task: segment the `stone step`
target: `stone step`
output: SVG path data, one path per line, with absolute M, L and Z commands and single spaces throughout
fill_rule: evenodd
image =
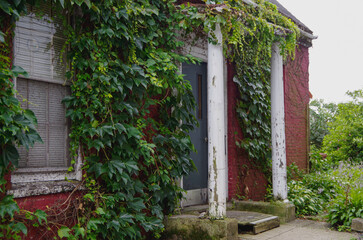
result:
M 227 217 L 237 219 L 238 223 L 238 232 L 240 233 L 244 233 L 257 234 L 280 226 L 280 221 L 278 217 L 276 216 L 265 214 L 255 212 L 241 211 L 227 211 Z

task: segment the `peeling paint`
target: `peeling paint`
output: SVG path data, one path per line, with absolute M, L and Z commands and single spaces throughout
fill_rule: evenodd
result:
M 284 120 L 285 116 L 284 105 L 283 70 L 283 60 L 279 50 L 279 44 L 275 43 L 272 47 L 271 70 L 271 126 L 272 148 L 272 158 L 273 166 L 272 170 L 273 176 L 273 192 L 275 199 L 287 199 L 287 183 L 285 178 L 286 176 L 286 161 L 285 138 L 285 122 Z
M 218 194 L 217 190 L 218 186 L 217 177 L 218 177 L 217 164 L 217 151 L 215 146 L 213 146 L 213 163 L 214 179 L 215 183 L 214 190 L 214 196 L 213 196 L 215 203 L 215 212 L 218 213 L 218 204 L 219 206 L 218 198 Z

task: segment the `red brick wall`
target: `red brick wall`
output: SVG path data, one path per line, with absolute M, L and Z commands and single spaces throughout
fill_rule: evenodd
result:
M 309 64 L 309 57 L 308 48 L 301 46 L 296 52 L 296 56 L 294 60 L 288 60 L 284 66 L 285 115 L 286 127 L 286 131 L 287 163 L 290 164 L 294 162 L 302 169 L 307 169 L 308 165 L 308 120 L 309 88 L 308 82 L 309 78 L 308 68 Z M 258 200 L 263 200 L 266 192 L 267 181 L 261 171 L 250 163 L 245 152 L 236 146 L 235 142 L 243 138 L 236 111 L 236 106 L 237 102 L 240 97 L 238 88 L 233 81 L 234 72 L 233 65 L 229 63 L 228 68 L 227 90 L 228 94 L 228 147 L 228 195 L 229 199 L 244 195 L 247 199 Z
M 309 136 L 308 133 L 309 128 L 308 125 L 308 114 L 310 94 L 309 91 L 309 55 L 308 48 L 300 45 L 296 52 L 296 56 L 294 60 L 289 59 L 284 66 L 284 81 L 285 103 L 285 124 L 286 144 L 287 164 L 295 163 L 301 169 L 308 169 Z
M 238 117 L 236 111 L 236 105 L 240 96 L 237 85 L 233 81 L 234 72 L 233 65 L 229 63 L 228 68 L 227 86 L 228 102 L 228 107 L 227 111 L 228 117 L 228 159 L 228 195 L 229 199 L 241 196 L 245 197 L 247 199 L 258 200 L 262 200 L 264 199 L 267 182 L 261 170 L 253 166 L 248 159 L 246 152 L 245 152 L 236 146 L 235 142 L 244 138 L 238 121 Z

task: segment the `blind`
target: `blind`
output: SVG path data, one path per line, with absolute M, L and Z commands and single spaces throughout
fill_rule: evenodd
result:
M 66 63 L 65 54 L 61 54 L 62 49 L 66 41 L 63 35 L 63 25 L 60 19 L 56 17 L 52 9 L 52 5 L 49 3 L 41 5 L 39 8 L 34 8 L 28 7 L 28 15 L 20 17 L 16 24 L 15 32 L 14 51 L 14 65 L 23 67 L 28 73 L 30 78 L 48 82 L 64 84 L 65 83 Z
M 28 15 L 20 17 L 16 24 L 15 30 L 14 47 L 14 65 L 23 67 L 29 74 L 29 78 L 18 78 L 16 84 L 18 92 L 17 96 L 21 102 L 23 108 L 32 110 L 36 115 L 38 122 L 37 130 L 41 137 L 44 143 L 37 143 L 28 151 L 23 147 L 19 148 L 20 159 L 19 164 L 19 168 L 38 168 L 69 167 L 69 145 L 68 141 L 69 127 L 69 122 L 65 116 L 65 107 L 61 102 L 64 97 L 70 94 L 69 86 L 65 86 L 66 61 L 61 52 L 65 42 L 63 35 L 63 26 L 61 20 L 55 16 L 52 6 L 49 0 L 47 4 L 43 4 L 36 8 L 28 7 Z
M 59 84 L 50 83 L 26 79 L 18 78 L 17 81 L 17 86 L 18 94 L 17 96 L 20 100 L 27 99 L 21 103 L 23 108 L 32 110 L 36 115 L 38 122 L 37 130 L 41 137 L 44 143 L 37 143 L 28 151 L 23 147 L 19 148 L 20 159 L 19 163 L 19 167 L 26 168 L 55 167 L 69 167 L 69 145 L 68 141 L 69 127 L 69 120 L 66 119 L 65 114 L 65 106 L 61 102 L 64 97 L 70 94 L 70 90 L 68 86 L 63 86 Z

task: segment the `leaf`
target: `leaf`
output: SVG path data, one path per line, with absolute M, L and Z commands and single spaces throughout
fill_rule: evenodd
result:
M 74 229 L 74 233 L 75 237 L 79 236 L 80 234 L 83 238 L 85 235 L 85 230 L 84 228 L 79 226 L 79 224 L 75 225 L 72 229 Z
M 113 220 L 107 224 L 108 229 L 109 228 L 111 227 L 115 229 L 117 230 L 115 231 L 119 231 L 120 227 L 121 227 L 119 222 L 115 220 Z
M 90 0 L 84 0 L 84 1 L 88 8 L 91 8 L 92 6 L 92 4 Z
M 10 218 L 13 218 L 15 212 L 19 212 L 19 208 L 17 204 L 11 195 L 7 195 L 1 200 L 0 205 L 0 216 L 4 219 L 6 214 L 10 216 Z
M 133 137 L 139 139 L 140 139 L 140 134 L 141 134 L 139 130 L 137 128 L 133 127 L 129 127 L 127 130 L 127 135 L 129 139 Z
M 70 237 L 71 236 L 70 233 L 71 229 L 67 228 L 69 227 L 62 226 L 58 231 L 58 235 L 61 239 L 65 237 L 66 238 Z
M 119 216 L 119 220 L 124 221 L 122 222 L 127 222 L 133 224 L 134 224 L 133 217 L 133 216 L 127 213 L 124 213 Z
M 25 235 L 27 235 L 27 227 L 21 222 L 19 222 L 15 224 L 11 227 L 14 232 L 18 232 L 20 231 Z
M 140 212 L 142 210 L 146 208 L 144 202 L 142 201 L 144 200 L 140 198 L 136 198 L 132 201 L 130 201 L 127 203 L 129 207 L 136 211 Z
M 124 173 L 123 172 L 124 167 L 125 169 L 125 164 L 119 160 L 111 160 L 109 163 L 109 169 L 114 172 L 113 169 L 116 169 L 119 173 L 120 174 Z
M 39 223 L 40 223 L 41 225 L 43 220 L 46 224 L 47 222 L 47 215 L 44 211 L 37 209 L 39 210 L 36 210 L 34 214 L 37 218 Z
M 8 166 L 10 162 L 16 167 L 18 167 L 18 163 L 19 155 L 17 149 L 12 145 L 5 145 L 5 146 L 2 150 L 2 154 L 1 159 L 2 157 L 3 166 Z
M 114 31 L 110 28 L 109 28 L 105 30 L 105 33 L 111 38 L 113 35 L 114 37 Z
M 162 221 L 160 219 L 154 218 L 147 221 L 141 223 L 141 224 L 145 231 L 148 232 L 156 229 L 164 227 L 163 226 Z
M 6 14 L 10 15 L 11 13 L 11 6 L 8 2 L 4 0 L 0 0 L 0 9 L 2 9 Z
M 98 229 L 98 225 L 101 225 L 103 222 L 101 220 L 92 218 L 87 224 L 87 229 L 90 230 L 96 230 Z
M 141 51 L 143 49 L 143 45 L 142 41 L 138 40 L 140 39 L 135 39 L 135 43 L 138 49 L 139 48 Z
M 126 129 L 122 124 L 118 123 L 115 125 L 116 128 L 120 133 L 125 132 L 126 132 Z
M 101 163 L 96 163 L 92 165 L 91 166 L 88 170 L 88 172 L 94 172 L 97 179 L 100 175 L 101 175 L 106 172 L 106 170 Z
M 137 165 L 137 162 L 133 161 L 129 161 L 124 163 L 126 167 L 129 171 L 133 170 L 138 171 L 139 169 Z
M 79 6 L 81 6 L 84 1 L 85 0 L 72 0 Z
M 30 121 L 34 124 L 37 124 L 37 120 L 35 115 L 34 112 L 28 109 L 27 108 L 24 112 L 24 116 Z
M 0 32 L 0 43 L 4 43 L 5 41 L 5 35 L 1 30 Z
M 63 9 L 64 7 L 64 0 L 59 0 L 62 7 Z
M 103 209 L 104 208 L 98 207 L 95 212 L 100 215 L 104 215 L 105 213 Z
M 15 77 L 20 76 L 18 75 L 23 75 L 24 77 L 28 77 L 28 74 L 22 67 L 18 66 L 13 66 L 12 69 L 12 71 Z
M 101 128 L 104 133 L 105 131 L 108 135 L 113 136 L 113 127 L 109 125 L 106 125 Z

